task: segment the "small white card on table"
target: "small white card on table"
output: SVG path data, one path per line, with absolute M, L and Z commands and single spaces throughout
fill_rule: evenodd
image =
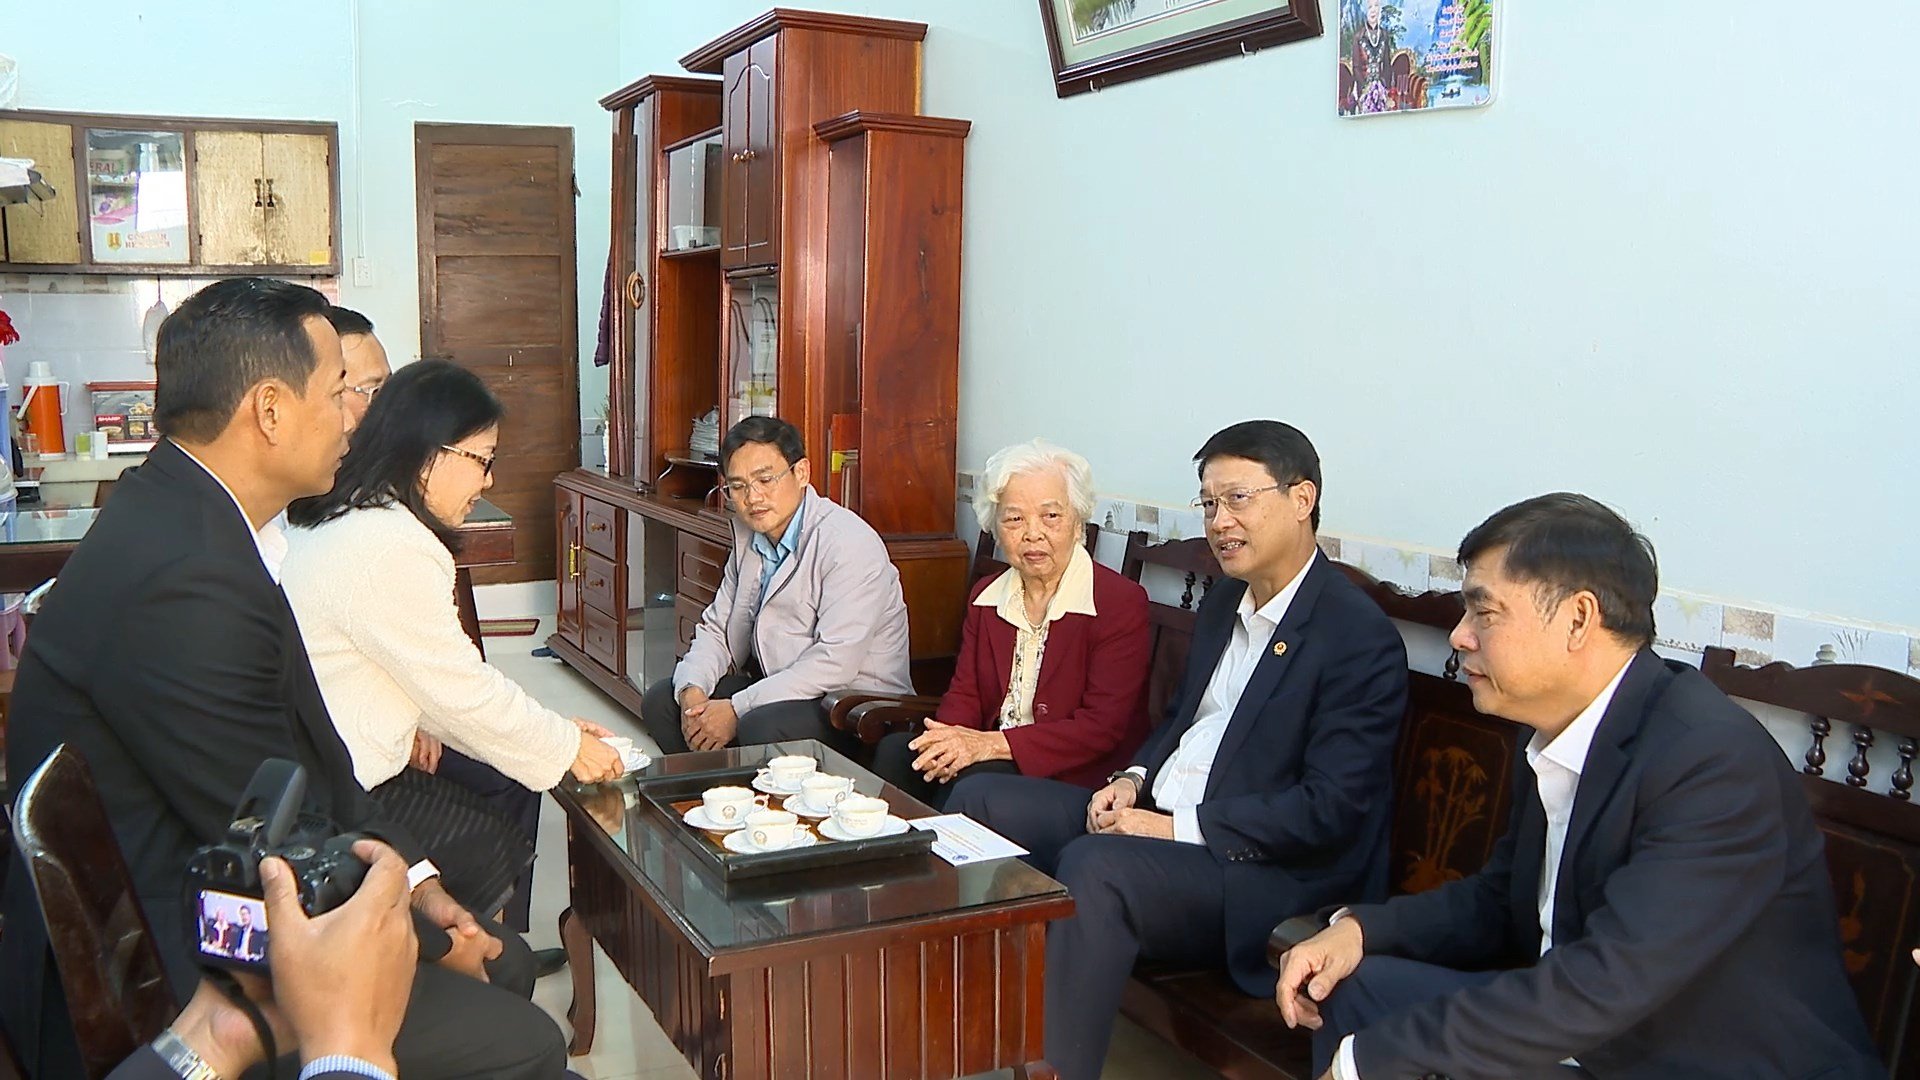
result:
M 949 814 L 911 820 L 913 828 L 934 832 L 936 837 L 931 851 L 955 866 L 1028 854 L 1026 850 L 964 815 Z

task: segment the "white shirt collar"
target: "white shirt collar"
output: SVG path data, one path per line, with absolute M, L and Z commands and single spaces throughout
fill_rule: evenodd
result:
M 1258 619 L 1275 628 L 1284 618 L 1308 573 L 1320 556 L 1317 546 L 1313 553 L 1297 574 L 1273 597 L 1256 611 L 1253 606 L 1252 592 L 1250 586 L 1243 592 L 1238 608 L 1239 619 L 1243 625 Z
M 1055 621 L 1066 614 L 1081 614 L 1095 617 L 1093 560 L 1084 547 L 1076 544 L 1046 615 L 1047 622 Z M 1013 601 L 1022 599 L 1020 576 L 1017 568 L 1009 567 L 972 601 L 975 606 L 1003 608 Z
M 1576 775 L 1581 774 L 1599 724 L 1633 660 L 1630 656 L 1627 661 L 1602 690 L 1557 737 L 1543 743 L 1544 733 L 1536 731 L 1530 740 L 1526 751 L 1530 764 L 1543 757 Z
M 244 508 L 235 494 L 220 476 L 178 442 L 173 442 L 175 447 L 216 481 L 232 501 L 253 538 L 264 567 L 277 585 L 281 583 L 281 568 L 288 550 L 288 545 L 284 530 L 286 519 L 285 510 L 257 530 L 253 528 Z

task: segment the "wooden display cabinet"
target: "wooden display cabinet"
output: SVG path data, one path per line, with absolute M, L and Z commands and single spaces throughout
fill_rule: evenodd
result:
M 818 490 L 866 516 L 886 541 L 906 593 L 916 677 L 937 693 L 950 671 L 965 601 L 967 549 L 954 530 L 962 155 L 968 123 L 917 116 L 923 24 L 778 9 L 697 50 L 682 61 L 687 70 L 720 78 L 648 76 L 601 101 L 615 115 L 613 258 L 620 294 L 614 308 L 610 467 L 558 477 L 560 616 L 554 651 L 634 711 L 645 684 L 669 674 L 668 657 L 683 655 L 731 548 L 731 523 L 710 494 L 718 480 L 716 463 L 691 449 L 694 421 L 716 409 L 719 433 L 746 415 L 780 415 L 801 429 Z M 609 523 L 599 551 L 590 534 L 597 519 Z

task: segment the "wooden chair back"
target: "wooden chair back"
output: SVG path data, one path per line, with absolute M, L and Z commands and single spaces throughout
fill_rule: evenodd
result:
M 1009 564 L 1001 558 L 997 539 L 991 532 L 983 528 L 975 547 L 969 575 L 970 585 L 977 584 L 984 579 L 998 575 L 1009 568 Z M 1101 527 L 1095 522 L 1088 522 L 1085 527 L 1084 544 L 1090 554 L 1095 551 Z
M 1148 567 L 1161 567 L 1179 575 L 1183 585 L 1179 606 L 1149 601 L 1150 667 L 1147 691 L 1149 720 L 1155 726 L 1166 721 L 1185 670 L 1193 636 L 1198 605 L 1208 589 L 1224 575 L 1205 540 L 1197 538 L 1156 542 L 1142 530 L 1129 534 L 1121 572 L 1127 578 L 1141 584 Z
M 1803 785 L 1827 844 L 1826 856 L 1838 909 L 1844 964 L 1869 1025 L 1895 1075 L 1920 1076 L 1920 1034 L 1911 1008 L 1916 970 L 1909 951 L 1920 942 L 1920 809 L 1913 802 L 1913 761 L 1920 752 L 1920 681 L 1901 673 L 1864 665 L 1836 664 L 1797 668 L 1780 661 L 1758 668 L 1736 664 L 1732 650 L 1716 647 L 1706 649 L 1701 670 L 1725 694 L 1809 714 L 1808 741 L 1803 757 Z M 1883 736 L 1893 738 L 1899 763 L 1881 786 L 1871 773 L 1868 752 Z M 1843 726 L 1852 749 L 1841 772 L 1845 782 L 1828 779 L 1828 739 L 1836 737 L 1836 725 Z
M 36 893 L 89 1080 L 98 1080 L 168 1025 L 180 1008 L 163 971 L 160 955 L 89 770 L 77 752 L 62 745 L 21 786 L 14 808 L 16 839 Z
M 1409 671 L 1409 710 L 1396 751 L 1394 816 L 1389 880 L 1395 893 L 1418 893 L 1473 874 L 1484 865 L 1507 826 L 1513 798 L 1512 771 L 1521 733 L 1518 724 L 1477 712 L 1465 685 L 1458 681 L 1458 657 L 1449 656 L 1441 676 Z M 1360 568 L 1336 561 L 1335 565 L 1375 601 L 1391 619 L 1452 631 L 1465 610 L 1457 591 L 1412 593 L 1378 580 Z

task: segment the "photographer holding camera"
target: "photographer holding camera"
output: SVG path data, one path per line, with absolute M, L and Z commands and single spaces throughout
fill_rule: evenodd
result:
M 343 1080 L 350 1077 L 396 1077 L 393 1044 L 406 1011 L 417 947 L 408 901 L 407 866 L 393 849 L 377 841 L 359 840 L 352 853 L 372 865 L 351 899 L 332 911 L 310 918 L 301 906 L 293 873 L 280 858 L 266 858 L 259 864 L 268 924 L 273 928 L 269 949 L 272 978 L 237 974 L 238 983 L 267 1020 L 281 1049 L 299 1048 L 302 1080 Z M 203 981 L 186 1007 L 162 1036 L 117 1067 L 108 1080 L 157 1080 L 182 1075 L 200 1063 L 225 1080 L 232 1080 L 266 1059 L 266 1050 L 248 1015 L 210 982 Z
M 414 838 L 385 819 L 359 785 L 311 668 L 298 625 L 277 578 L 286 543 L 276 522 L 291 500 L 329 491 L 350 430 L 341 343 L 327 320 L 328 300 L 310 288 L 262 277 L 219 280 L 181 303 L 161 326 L 156 347 L 156 423 L 164 435 L 142 464 L 123 475 L 46 598 L 18 668 L 6 745 L 8 776 L 26 777 L 63 742 L 87 760 L 177 996 L 191 997 L 199 981 L 196 915 L 184 904 L 184 871 L 194 850 L 228 835 L 236 803 L 262 761 L 278 757 L 299 763 L 313 779 L 304 811 L 385 841 L 406 860 L 420 957 L 398 985 L 412 988 L 393 1053 L 410 1080 L 549 1080 L 565 1073 L 565 1051 L 559 1026 L 530 1000 L 536 962 L 519 936 L 476 917 L 448 895 Z M 30 883 L 17 873 L 6 881 L 0 955 L 0 1015 L 30 1075 L 67 1076 L 81 1072 L 65 999 Z M 275 922 L 268 950 L 277 955 L 285 931 Z

